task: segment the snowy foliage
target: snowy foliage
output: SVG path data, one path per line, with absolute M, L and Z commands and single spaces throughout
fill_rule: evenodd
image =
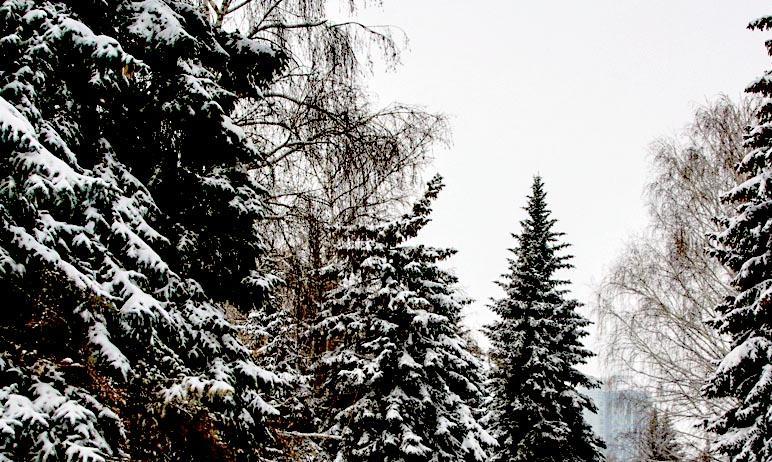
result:
M 668 415 L 660 412 L 655 408 L 651 408 L 647 417 L 645 426 L 642 431 L 637 437 L 637 452 L 634 462 L 647 462 L 651 461 L 672 462 L 679 462 L 684 460 L 683 450 L 678 440 L 676 431 L 673 427 Z
M 578 303 L 566 297 L 566 291 L 561 288 L 566 282 L 556 278 L 556 272 L 570 267 L 569 257 L 559 253 L 568 246 L 558 241 L 561 235 L 553 230 L 555 222 L 550 216 L 541 179 L 536 176 L 526 210 L 529 216 L 521 222 L 522 230 L 510 261 L 510 270 L 500 284 L 506 291 L 505 297 L 494 302 L 493 309 L 501 318 L 488 330 L 493 346 L 491 354 L 493 368 L 490 381 L 492 396 L 489 421 L 499 446 L 493 460 L 504 462 L 521 461 L 600 461 L 602 445 L 583 418 L 584 410 L 595 411 L 595 405 L 578 388 L 597 388 L 597 383 L 580 373 L 575 367 L 592 355 L 581 344 L 588 321 L 577 313 Z
M 246 310 L 264 298 L 267 278 L 256 264 L 260 249 L 253 222 L 264 213 L 263 192 L 240 163 L 258 156 L 229 116 L 239 98 L 258 96 L 263 84 L 284 59 L 264 44 L 212 28 L 196 8 L 187 2 L 158 0 L 84 2 L 5 0 L 0 5 L 0 219 L 0 293 L 6 306 L 0 338 L 3 353 L 0 389 L 0 456 L 6 460 L 100 461 L 124 456 L 165 460 L 188 456 L 190 461 L 230 452 L 250 460 L 267 440 L 264 420 L 277 412 L 266 391 L 282 379 L 258 366 L 217 302 L 238 284 Z
M 726 203 L 735 205 L 735 214 L 718 219 L 724 230 L 712 236 L 712 253 L 733 273 L 732 286 L 738 293 L 728 297 L 718 308 L 719 316 L 714 323 L 720 333 L 731 338 L 731 350 L 722 360 L 703 391 L 708 398 L 730 398 L 734 401 L 725 412 L 708 423 L 708 429 L 720 435 L 716 448 L 735 462 L 758 462 L 772 460 L 772 322 L 769 315 L 770 299 L 772 287 L 772 163 L 770 156 L 772 145 L 772 73 L 768 71 L 765 75 L 750 85 L 746 90 L 760 97 L 761 102 L 756 121 L 749 129 L 745 139 L 747 154 L 738 165 L 738 170 L 746 179 L 722 197 Z M 749 29 L 766 30 L 772 29 L 772 17 L 765 17 L 751 23 Z M 766 41 L 767 48 L 772 54 L 772 42 Z
M 430 204 L 441 188 L 441 179 L 437 177 L 429 183 L 428 193 L 414 205 L 412 212 L 394 221 L 350 228 L 339 250 L 340 261 L 333 270 L 340 276 L 341 284 L 327 295 L 316 331 L 329 348 L 321 358 L 317 370 L 325 380 L 323 403 L 330 417 L 330 432 L 342 438 L 335 451 L 337 461 L 486 461 L 489 448 L 494 442 L 477 420 L 481 396 L 481 363 L 470 353 L 468 342 L 461 337 L 458 324 L 461 310 L 466 301 L 453 291 L 457 279 L 437 265 L 455 252 L 451 250 L 407 244 L 429 220 Z
M 0 373 L 10 383 L 0 389 L 0 405 L 3 411 L 0 417 L 0 445 L 3 449 L 0 459 L 4 461 L 17 460 L 16 455 L 35 455 L 41 460 L 64 460 L 103 461 L 117 455 L 112 446 L 125 436 L 121 428 L 119 418 L 110 408 L 100 403 L 86 390 L 67 384 L 61 372 L 49 362 L 41 361 L 35 364 L 36 374 L 31 376 L 14 365 L 6 355 L 0 358 Z

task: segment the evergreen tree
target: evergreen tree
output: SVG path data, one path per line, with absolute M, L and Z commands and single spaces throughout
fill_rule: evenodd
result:
M 3 301 L 0 340 L 0 459 L 61 461 L 146 460 L 259 460 L 273 443 L 266 419 L 276 414 L 268 389 L 284 380 L 256 365 L 237 328 L 224 316 L 224 302 L 241 293 L 237 307 L 246 310 L 264 300 L 273 279 L 261 271 L 255 221 L 264 212 L 263 192 L 244 166 L 260 157 L 229 116 L 240 99 L 259 96 L 260 88 L 281 66 L 285 58 L 267 43 L 213 28 L 193 1 L 3 0 L 0 4 L 0 291 Z
M 734 274 L 731 283 L 737 294 L 728 297 L 717 308 L 718 316 L 713 323 L 719 332 L 731 339 L 731 350 L 722 360 L 703 390 L 707 398 L 730 398 L 730 404 L 724 413 L 708 423 L 707 428 L 719 435 L 716 448 L 734 462 L 759 462 L 772 460 L 772 317 L 770 313 L 770 288 L 772 284 L 772 188 L 770 183 L 772 138 L 772 72 L 767 71 L 765 75 L 750 85 L 746 91 L 759 96 L 761 100 L 756 122 L 751 125 L 745 139 L 746 155 L 736 169 L 747 178 L 723 196 L 726 203 L 735 205 L 736 214 L 718 219 L 723 230 L 712 237 L 712 253 Z M 750 23 L 749 29 L 766 31 L 772 29 L 772 15 Z M 767 50 L 772 54 L 772 41 L 766 41 Z
M 476 417 L 481 400 L 481 365 L 459 332 L 460 312 L 466 301 L 453 292 L 457 279 L 437 265 L 453 254 L 453 250 L 407 244 L 429 222 L 430 204 L 441 188 L 441 178 L 435 177 L 429 184 L 428 191 L 413 207 L 411 212 L 391 222 L 352 227 L 345 231 L 347 238 L 338 250 L 340 260 L 335 269 L 342 283 L 327 294 L 316 330 L 330 348 L 320 359 L 318 366 L 323 391 L 322 404 L 328 413 L 330 432 L 341 438 L 334 451 L 337 461 L 486 461 L 488 445 L 495 443 L 481 426 Z
M 677 436 L 668 416 L 665 414 L 660 414 L 656 408 L 652 408 L 647 417 L 646 425 L 638 439 L 638 454 L 636 458 L 636 462 L 676 462 L 683 460 L 681 444 L 677 441 Z
M 556 220 L 550 217 L 542 179 L 536 176 L 526 208 L 527 218 L 521 222 L 521 235 L 514 235 L 518 245 L 511 251 L 513 256 L 509 261 L 509 271 L 500 284 L 507 292 L 504 297 L 494 302 L 493 309 L 501 318 L 488 329 L 492 344 L 491 358 L 493 365 L 490 381 L 491 395 L 490 425 L 499 445 L 494 460 L 503 462 L 568 461 L 602 461 L 602 443 L 593 433 L 583 417 L 583 411 L 595 412 L 595 405 L 578 389 L 599 387 L 595 381 L 580 373 L 575 367 L 593 355 L 582 346 L 581 339 L 589 322 L 577 313 L 578 302 L 568 298 L 564 286 L 567 282 L 556 278 L 557 272 L 571 267 L 568 256 L 560 253 L 569 245 L 558 241 L 562 234 L 553 230 Z

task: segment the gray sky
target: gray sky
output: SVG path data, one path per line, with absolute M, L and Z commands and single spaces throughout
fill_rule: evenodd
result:
M 641 193 L 648 172 L 647 147 L 655 137 L 674 134 L 691 119 L 694 106 L 722 92 L 737 98 L 747 83 L 762 73 L 770 64 L 763 47 L 764 34 L 744 29 L 749 21 L 769 12 L 765 2 L 746 0 L 591 0 L 537 1 L 385 0 L 383 6 L 360 15 L 364 23 L 398 25 L 411 39 L 401 67 L 396 72 L 376 74 L 371 90 L 384 102 L 399 101 L 418 104 L 451 117 L 454 144 L 450 149 L 437 152 L 435 168 L 445 176 L 447 187 L 436 204 L 433 222 L 423 236 L 434 244 L 456 247 L 459 251 L 452 263 L 466 293 L 477 300 L 469 312 L 468 322 L 475 327 L 492 318 L 485 306 L 490 297 L 501 294 L 493 282 L 506 268 L 507 249 L 511 246 L 534 173 L 544 176 L 551 208 L 575 255 L 572 290 L 579 300 L 591 306 L 593 289 L 628 237 L 647 222 Z M 588 367 L 589 372 L 600 373 L 597 363 Z

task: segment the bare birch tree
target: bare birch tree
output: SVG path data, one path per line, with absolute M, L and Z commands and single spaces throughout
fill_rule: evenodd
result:
M 687 436 L 694 448 L 704 448 L 704 434 L 693 426 L 721 410 L 722 403 L 703 399 L 699 391 L 715 364 L 727 351 L 728 343 L 704 322 L 715 316 L 714 309 L 725 295 L 731 291 L 725 270 L 706 254 L 707 234 L 714 230 L 713 218 L 723 213 L 719 198 L 737 179 L 734 166 L 743 156 L 742 137 L 753 111 L 753 102 L 745 100 L 737 104 L 725 96 L 696 109 L 693 121 L 677 136 L 656 140 L 651 147 L 653 173 L 646 192 L 650 221 L 648 228 L 628 244 L 606 277 L 597 293 L 602 335 L 606 342 L 604 356 L 611 369 L 630 376 L 637 387 L 644 387 L 658 404 L 675 420 L 680 422 L 679 429 L 688 429 Z
M 269 89 L 240 108 L 236 122 L 243 127 L 264 154 L 261 164 L 252 166 L 272 193 L 275 215 L 269 238 L 290 271 L 299 270 L 298 263 L 313 269 L 325 261 L 332 227 L 387 216 L 414 192 L 414 187 L 421 183 L 420 172 L 430 162 L 432 148 L 438 143 L 448 143 L 448 130 L 445 118 L 415 106 L 395 103 L 375 108 L 363 82 L 376 61 L 390 67 L 398 65 L 405 38 L 395 39 L 399 31 L 393 27 L 364 25 L 356 20 L 357 9 L 381 2 L 313 0 L 208 0 L 201 5 L 208 10 L 211 20 L 223 27 L 239 28 L 255 40 L 278 45 L 289 58 L 287 68 L 276 77 Z

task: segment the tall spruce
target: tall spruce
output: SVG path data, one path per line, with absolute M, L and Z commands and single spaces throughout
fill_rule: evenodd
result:
M 323 405 L 328 411 L 330 432 L 341 438 L 333 451 L 338 462 L 389 461 L 486 461 L 488 445 L 495 443 L 477 421 L 482 395 L 481 363 L 470 351 L 468 343 L 459 333 L 460 310 L 468 302 L 454 291 L 457 279 L 438 265 L 455 251 L 407 243 L 428 223 L 431 203 L 442 187 L 440 178 L 436 177 L 428 184 L 428 191 L 413 207 L 411 212 L 393 221 L 346 229 L 347 238 L 338 250 L 339 262 L 335 269 L 341 280 L 340 285 L 328 293 L 316 329 L 331 348 L 320 359 L 318 371 L 323 380 Z
M 4 305 L 0 332 L 0 460 L 94 461 L 115 460 L 259 460 L 274 442 L 266 420 L 276 414 L 269 388 L 283 380 L 257 365 L 240 332 L 225 316 L 225 301 L 236 301 L 244 311 L 260 303 L 272 281 L 259 270 L 260 245 L 253 226 L 264 210 L 262 190 L 242 166 L 261 157 L 229 116 L 242 98 L 259 96 L 260 88 L 285 61 L 271 44 L 213 28 L 193 2 L 160 0 L 2 1 L 0 7 L 0 294 Z
M 745 138 L 746 155 L 736 168 L 746 178 L 722 197 L 726 204 L 735 204 L 735 214 L 717 219 L 723 229 L 712 237 L 711 252 L 734 274 L 731 283 L 737 294 L 730 296 L 717 307 L 718 316 L 713 322 L 718 331 L 731 340 L 731 350 L 721 361 L 703 390 L 707 398 L 729 398 L 731 403 L 726 411 L 706 424 L 707 428 L 718 435 L 716 448 L 734 462 L 759 462 L 772 460 L 772 317 L 770 313 L 772 288 L 772 157 L 772 71 L 768 71 L 745 90 L 759 97 L 761 101 L 755 123 L 750 126 Z M 751 22 L 748 29 L 766 31 L 772 29 L 772 15 Z M 766 49 L 772 55 L 772 41 L 766 41 Z
M 570 268 L 570 256 L 561 253 L 569 245 L 560 241 L 562 233 L 554 231 L 555 220 L 548 209 L 542 179 L 536 176 L 526 208 L 527 218 L 521 221 L 521 234 L 512 236 L 518 241 L 509 263 L 509 271 L 499 284 L 506 292 L 505 297 L 494 301 L 492 308 L 501 318 L 490 327 L 492 369 L 490 378 L 491 400 L 489 420 L 491 429 L 499 444 L 493 460 L 504 462 L 569 461 L 602 461 L 603 444 L 593 433 L 582 415 L 586 411 L 596 412 L 595 405 L 580 390 L 599 386 L 597 382 L 579 372 L 575 367 L 593 355 L 581 345 L 589 321 L 575 312 L 580 303 L 567 297 L 566 282 L 556 277 L 558 271 Z

